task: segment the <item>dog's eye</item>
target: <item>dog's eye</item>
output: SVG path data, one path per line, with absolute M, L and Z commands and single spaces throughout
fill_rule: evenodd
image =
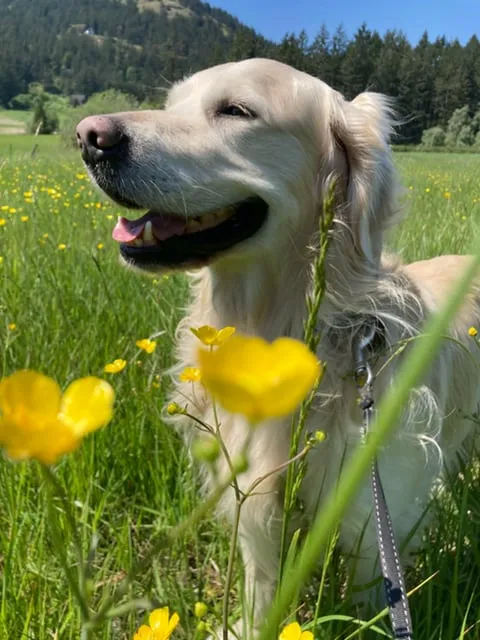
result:
M 256 118 L 256 114 L 252 110 L 248 108 L 244 105 L 238 104 L 227 103 L 220 106 L 217 111 L 217 115 L 222 116 L 226 116 L 248 118 L 252 119 Z

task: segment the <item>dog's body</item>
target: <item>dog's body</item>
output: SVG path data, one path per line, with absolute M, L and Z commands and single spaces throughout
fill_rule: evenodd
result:
M 78 128 L 86 162 L 98 184 L 118 202 L 152 210 L 144 219 L 153 220 L 155 247 L 138 245 L 138 223 L 123 221 L 117 234 L 125 259 L 146 270 L 206 265 L 193 276 L 193 302 L 178 331 L 178 367 L 195 365 L 198 343 L 188 328 L 204 325 L 227 326 L 271 340 L 284 335 L 302 340 L 306 295 L 312 285 L 311 264 L 325 192 L 335 178 L 337 206 L 326 267 L 327 291 L 317 323 L 322 333 L 318 357 L 329 364 L 306 431 L 323 430 L 328 438 L 309 453 L 307 473 L 300 494 L 307 520 L 313 518 L 336 483 L 344 462 L 359 445 L 362 419 L 352 378 L 353 342 L 361 324 L 373 316 L 381 322 L 384 344 L 377 361 L 376 397 L 394 384 L 403 353 L 385 363 L 393 345 L 419 334 L 426 317 L 441 305 L 469 258 L 450 256 L 403 266 L 383 256 L 383 234 L 396 214 L 396 180 L 389 147 L 390 115 L 386 100 L 375 94 L 363 94 L 350 103 L 322 82 L 272 60 L 250 60 L 205 70 L 173 88 L 165 111 L 132 113 L 87 119 Z M 413 390 L 394 437 L 379 453 L 380 470 L 399 543 L 404 542 L 425 511 L 434 484 L 467 446 L 474 425 L 462 415 L 476 412 L 478 405 L 478 350 L 467 329 L 480 323 L 480 295 L 474 286 L 450 331 L 463 347 L 447 339 L 421 386 Z M 260 623 L 274 593 L 279 561 L 283 476 L 276 474 L 263 483 L 261 491 L 245 503 L 241 516 L 240 539 L 250 597 L 254 592 L 255 618 Z M 372 501 L 367 479 L 340 526 L 340 545 L 355 557 L 356 583 L 367 583 L 376 575 L 377 547 L 371 515 Z M 255 430 L 249 454 L 249 470 L 239 478 L 242 487 L 288 460 L 291 418 L 273 421 Z M 221 432 L 231 457 L 241 449 L 249 428 L 242 417 L 220 411 Z M 201 225 L 210 211 L 220 210 L 222 219 L 233 211 L 241 226 L 225 226 L 224 236 L 209 236 L 208 227 L 192 239 L 190 221 L 195 216 Z M 207 397 L 197 394 L 194 412 L 212 424 L 212 409 Z M 159 220 L 163 217 L 170 229 L 187 219 L 187 228 L 164 241 Z M 182 405 L 192 392 L 190 386 L 179 384 L 172 398 Z M 231 518 L 234 505 L 233 493 L 225 493 L 222 509 Z M 180 427 L 189 443 L 195 427 L 185 421 Z M 219 458 L 219 477 L 228 474 L 225 459 Z M 123 155 L 115 151 L 126 138 L 128 142 Z

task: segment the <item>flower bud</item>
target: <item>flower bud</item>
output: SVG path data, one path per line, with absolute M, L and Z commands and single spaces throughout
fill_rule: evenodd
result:
M 196 602 L 194 606 L 194 611 L 195 617 L 200 618 L 201 618 L 205 617 L 208 611 L 207 605 L 205 603 L 201 602 Z
M 247 471 L 249 467 L 249 462 L 247 457 L 245 454 L 241 454 L 237 456 L 232 460 L 232 465 L 234 473 L 238 475 Z
M 192 448 L 193 455 L 198 461 L 212 463 L 218 458 L 220 451 L 220 446 L 218 441 L 214 438 L 201 437 L 194 441 Z
M 185 412 L 184 411 L 178 404 L 173 402 L 173 403 L 168 404 L 167 409 L 168 416 L 169 415 L 183 414 Z

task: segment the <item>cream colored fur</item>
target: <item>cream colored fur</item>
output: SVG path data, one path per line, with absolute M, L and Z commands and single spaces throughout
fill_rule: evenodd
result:
M 239 331 L 272 340 L 282 335 L 302 339 L 306 294 L 311 284 L 311 261 L 324 194 L 335 177 L 338 203 L 327 264 L 327 293 L 317 322 L 322 335 L 318 356 L 329 365 L 308 424 L 308 431 L 323 430 L 328 438 L 308 455 L 308 472 L 301 490 L 306 520 L 314 518 L 326 495 L 335 488 L 343 463 L 360 445 L 361 416 L 352 379 L 352 341 L 362 316 L 375 314 L 385 325 L 388 346 L 420 332 L 426 317 L 437 309 L 466 264 L 467 257 L 448 256 L 405 266 L 384 256 L 384 233 L 398 213 L 396 175 L 389 146 L 392 118 L 387 98 L 368 92 L 349 102 L 321 81 L 275 61 L 256 59 L 215 67 L 196 74 L 172 88 L 165 111 L 119 114 L 133 145 L 134 162 L 120 176 L 124 194 L 145 208 L 197 215 L 256 194 L 269 203 L 269 219 L 256 236 L 239 245 L 209 266 L 191 275 L 193 300 L 178 330 L 178 369 L 196 363 L 197 341 L 188 329 L 206 324 L 219 328 L 231 324 Z M 467 446 L 474 426 L 459 412 L 472 413 L 478 408 L 478 350 L 467 334 L 468 326 L 480 324 L 479 289 L 474 288 L 451 329 L 451 336 L 465 345 L 464 349 L 447 339 L 423 383 L 414 390 L 394 435 L 379 453 L 379 462 L 388 502 L 399 541 L 403 542 L 422 515 L 445 465 L 452 465 Z M 247 501 L 241 516 L 240 541 L 250 599 L 254 600 L 255 620 L 261 622 L 273 596 L 278 568 L 284 476 L 278 474 L 262 484 L 262 492 Z M 377 547 L 371 515 L 372 501 L 367 478 L 340 526 L 340 546 L 347 554 L 355 553 L 356 583 L 366 583 L 378 574 Z M 243 488 L 288 458 L 291 418 L 264 424 L 255 431 L 249 457 L 251 467 L 239 480 Z M 243 419 L 220 411 L 221 431 L 231 456 L 240 450 L 248 429 Z M 214 115 L 221 101 L 246 104 L 259 115 L 252 120 Z M 402 355 L 385 367 L 374 385 L 377 397 L 394 384 Z M 213 422 L 211 404 L 199 393 L 195 411 L 202 419 Z M 233 492 L 227 492 L 220 509 L 230 519 L 234 508 Z M 191 387 L 178 384 L 171 398 L 182 404 Z M 189 421 L 179 425 L 188 444 L 196 432 Z M 220 477 L 228 472 L 223 457 L 218 464 Z M 417 543 L 414 538 L 405 554 L 406 561 Z M 212 488 L 213 479 L 206 476 L 206 487 Z M 377 370 L 386 359 L 378 359 Z

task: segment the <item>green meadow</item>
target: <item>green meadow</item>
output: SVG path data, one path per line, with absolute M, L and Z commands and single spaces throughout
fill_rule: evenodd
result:
M 86 439 L 80 449 L 62 459 L 55 470 L 67 493 L 88 562 L 90 599 L 97 608 L 107 593 L 115 590 L 134 560 L 147 554 L 152 537 L 186 518 L 201 501 L 195 474 L 178 437 L 161 421 L 170 382 L 168 375 L 176 326 L 189 296 L 182 274 L 144 279 L 120 267 L 117 247 L 110 234 L 120 210 L 91 185 L 78 155 L 64 150 L 56 137 L 0 136 L 0 372 L 3 376 L 26 367 L 51 375 L 63 388 L 75 379 L 89 374 L 107 378 L 116 391 L 115 416 L 109 425 Z M 43 477 L 36 463 L 14 463 L 0 458 L 0 639 L 58 640 L 79 638 L 80 614 L 52 545 Z M 480 474 L 465 467 L 459 475 L 449 479 L 449 489 L 433 502 L 437 523 L 425 534 L 423 548 L 407 578 L 409 589 L 430 578 L 411 598 L 416 640 L 480 639 Z M 444 253 L 466 253 L 480 230 L 480 154 L 426 154 L 396 153 L 396 161 L 404 187 L 405 218 L 392 233 L 389 244 L 406 262 Z M 225 524 L 211 516 L 171 543 L 133 583 L 128 597 L 146 597 L 179 613 L 182 622 L 173 638 L 193 639 L 196 622 L 193 611 L 195 601 L 207 603 L 210 622 L 220 618 L 224 579 L 229 550 L 229 532 Z M 381 618 L 374 631 L 362 631 L 342 597 L 345 569 L 341 555 L 334 553 L 324 576 L 319 613 L 325 618 L 315 634 L 320 639 L 390 637 L 386 618 Z M 145 617 L 141 609 L 111 619 L 95 632 L 95 639 L 130 640 Z M 320 583 L 317 578 L 307 587 L 299 619 L 311 620 Z M 63 541 L 70 564 L 75 565 L 74 541 L 66 523 L 61 501 L 54 504 L 63 527 Z M 104 374 L 104 365 L 121 357 L 128 365 L 118 374 Z M 136 340 L 149 337 L 158 341 L 153 355 L 137 349 Z M 237 586 L 231 596 L 233 616 L 238 615 L 240 606 Z

